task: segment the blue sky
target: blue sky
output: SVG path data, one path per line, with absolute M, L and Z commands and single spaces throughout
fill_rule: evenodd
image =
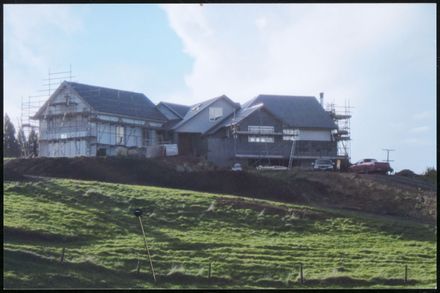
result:
M 396 170 L 407 168 L 419 172 L 436 163 L 436 4 L 221 4 L 167 5 L 141 4 L 93 5 L 77 4 L 73 5 L 4 5 L 4 110 L 16 122 L 20 114 L 20 98 L 39 93 L 49 70 L 65 70 L 71 64 L 75 81 L 145 93 L 153 102 L 166 101 L 187 104 L 191 104 L 223 94 L 238 102 L 242 103 L 259 94 L 319 95 L 323 91 L 325 101 L 343 105 L 347 99 L 353 107 L 351 156 L 353 161 L 368 157 L 385 159 L 383 148 L 397 149 L 391 153 L 392 165 Z

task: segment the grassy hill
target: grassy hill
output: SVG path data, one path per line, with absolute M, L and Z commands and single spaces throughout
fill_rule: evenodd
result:
M 436 288 L 436 227 L 395 218 L 337 210 L 315 208 L 284 203 L 176 189 L 61 179 L 37 179 L 4 182 L 4 288 L 269 288 Z M 138 207 L 144 210 L 143 221 L 158 282 L 153 282 L 144 249 L 139 223 L 131 212 Z M 299 263 L 303 263 L 305 283 L 301 284 L 299 280 Z M 403 284 L 405 266 L 408 266 L 408 284 Z M 65 247 L 65 262 L 60 264 L 60 254 Z M 140 259 L 140 274 L 135 273 Z M 211 263 L 211 279 L 207 275 Z

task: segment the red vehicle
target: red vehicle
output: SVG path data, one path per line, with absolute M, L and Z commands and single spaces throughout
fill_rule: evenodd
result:
M 357 162 L 349 167 L 349 171 L 357 173 L 376 173 L 387 174 L 388 172 L 392 172 L 393 170 L 387 162 L 378 162 L 377 160 L 373 159 L 364 159 L 362 160 Z

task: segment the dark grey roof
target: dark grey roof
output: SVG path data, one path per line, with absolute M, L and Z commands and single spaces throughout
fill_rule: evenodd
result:
M 295 96 L 273 95 L 260 95 L 255 98 L 247 102 L 243 106 L 244 108 L 263 103 L 265 108 L 274 115 L 292 127 L 311 128 L 317 128 L 336 129 L 337 127 L 331 117 L 323 108 L 315 97 L 311 96 Z
M 220 129 L 224 127 L 230 126 L 238 123 L 247 117 L 255 111 L 262 108 L 263 104 L 259 104 L 246 108 L 242 108 L 234 113 L 231 114 L 224 119 L 218 124 L 213 127 L 206 132 L 206 134 L 212 134 L 216 132 Z
M 201 112 L 210 105 L 216 101 L 220 99 L 224 99 L 237 107 L 235 108 L 239 108 L 239 104 L 238 104 L 234 102 L 229 98 L 225 95 L 223 95 L 218 97 L 207 100 L 200 103 L 195 104 L 191 106 L 190 107 L 183 119 L 177 124 L 172 129 L 176 129 L 190 120 L 194 117 L 199 113 Z
M 175 125 L 181 121 L 181 119 L 171 119 L 173 120 L 168 120 L 167 122 L 162 125 L 162 128 L 166 130 L 171 130 Z
M 240 122 L 247 117 L 257 110 L 261 109 L 263 106 L 263 104 L 261 103 L 259 104 L 253 105 L 249 107 L 245 108 L 241 108 L 236 114 L 228 119 L 228 121 L 225 121 L 225 126 L 228 126 L 236 124 Z
M 186 114 L 190 108 L 190 106 L 183 105 L 171 103 L 165 102 L 161 102 L 158 104 L 162 104 L 165 106 L 181 118 L 183 119 Z
M 71 87 L 96 111 L 106 113 L 116 114 L 151 120 L 166 121 L 166 118 L 144 94 L 96 86 L 89 85 L 73 82 L 69 82 L 65 81 L 66 84 Z

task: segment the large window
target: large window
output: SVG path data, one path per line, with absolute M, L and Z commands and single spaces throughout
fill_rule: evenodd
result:
M 299 131 L 295 129 L 283 129 L 283 140 L 290 140 L 292 141 L 296 138 L 294 137 L 299 135 Z
M 274 137 L 270 136 L 248 136 L 248 142 L 259 143 L 274 143 Z
M 272 126 L 248 126 L 248 132 L 259 133 L 274 133 L 274 127 Z
M 124 137 L 124 127 L 122 126 L 116 126 L 116 144 L 119 145 L 124 145 L 125 142 Z
M 215 121 L 219 119 L 223 116 L 223 109 L 220 107 L 210 107 L 209 110 L 209 121 Z

